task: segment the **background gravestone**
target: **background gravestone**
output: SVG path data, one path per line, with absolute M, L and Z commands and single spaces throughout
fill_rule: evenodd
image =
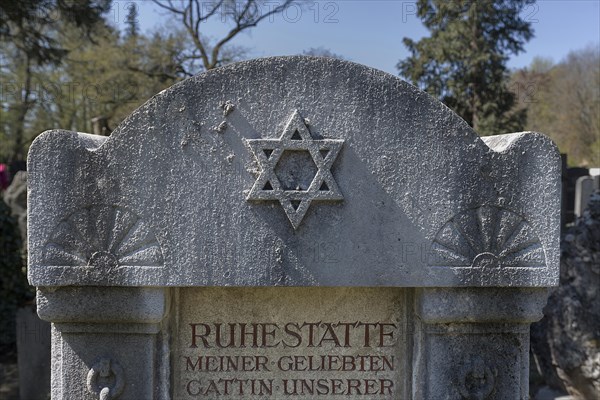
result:
M 575 167 L 567 168 L 566 155 L 564 155 L 563 164 L 563 174 L 564 174 L 562 182 L 563 196 L 562 200 L 563 206 L 563 226 L 572 224 L 576 220 L 577 216 L 575 214 L 576 188 L 577 180 L 582 177 L 590 175 L 589 168 Z
M 534 132 L 479 138 L 466 123 L 439 102 L 393 76 L 345 61 L 304 57 L 260 59 L 228 66 L 191 78 L 155 96 L 106 137 L 57 130 L 44 133 L 32 145 L 29 156 L 29 279 L 38 289 L 38 314 L 53 323 L 53 398 L 187 399 L 202 396 L 228 398 L 325 398 L 329 396 L 431 399 L 527 399 L 529 324 L 540 318 L 547 287 L 558 284 L 560 209 L 560 157 L 550 140 Z
M 574 212 L 577 219 L 583 216 L 585 210 L 587 209 L 590 198 L 594 191 L 594 178 L 591 176 L 584 176 L 578 178 L 576 182 L 575 193 L 575 208 Z
M 17 311 L 17 330 L 18 367 L 19 383 L 19 391 L 20 399 L 33 400 L 47 400 L 49 396 L 50 384 L 50 364 L 51 356 L 50 351 L 51 347 L 50 344 L 51 336 L 49 323 L 40 319 L 35 312 L 35 305 L 29 305 L 21 308 Z M 36 385 L 32 385 L 31 382 L 36 382 Z
M 575 225 L 567 230 L 561 245 L 563 253 L 561 260 L 561 285 L 550 293 L 548 304 L 544 309 L 544 319 L 532 325 L 532 347 L 539 368 L 544 378 L 552 387 L 566 391 L 580 399 L 600 398 L 600 345 L 596 339 L 600 330 L 600 295 L 597 289 L 600 285 L 600 192 L 596 192 L 590 198 L 589 207 Z

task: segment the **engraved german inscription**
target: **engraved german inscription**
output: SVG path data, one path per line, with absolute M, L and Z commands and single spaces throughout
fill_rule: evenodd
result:
M 405 313 L 404 291 L 400 289 L 376 288 L 217 288 L 203 289 L 181 289 L 180 301 L 178 342 L 179 350 L 173 366 L 177 374 L 176 399 L 328 399 L 333 398 L 392 399 L 401 397 L 405 386 L 401 379 L 405 370 Z

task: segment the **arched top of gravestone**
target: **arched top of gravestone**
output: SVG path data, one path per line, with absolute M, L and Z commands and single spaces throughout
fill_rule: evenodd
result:
M 30 194 L 29 278 L 33 285 L 218 286 L 322 285 L 327 286 L 543 286 L 557 283 L 558 267 L 560 158 L 552 142 L 541 134 L 527 133 L 481 138 L 460 118 L 436 100 L 394 76 L 350 62 L 312 57 L 276 57 L 233 64 L 193 77 L 159 93 L 132 114 L 108 138 L 66 131 L 48 131 L 35 140 L 29 154 Z

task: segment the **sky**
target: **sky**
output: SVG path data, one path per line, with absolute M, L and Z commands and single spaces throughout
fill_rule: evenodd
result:
M 360 0 L 314 1 L 309 0 L 304 8 L 290 7 L 282 14 L 262 22 L 255 28 L 236 37 L 231 43 L 248 48 L 248 58 L 282 55 L 302 54 L 306 49 L 323 47 L 350 60 L 397 75 L 397 62 L 409 55 L 401 40 L 406 36 L 416 40 L 428 34 L 415 12 L 416 6 L 414 1 L 391 0 Z M 535 37 L 526 44 L 524 52 L 510 57 L 509 68 L 521 68 L 529 65 L 534 57 L 539 56 L 559 62 L 572 50 L 577 50 L 589 46 L 600 46 L 600 0 L 539 0 L 524 9 L 521 16 L 532 23 Z M 169 16 L 150 1 L 119 1 L 113 2 L 113 16 L 118 25 L 124 20 L 128 8 L 133 2 L 138 6 L 141 31 L 147 33 L 157 28 L 170 29 Z M 206 24 L 206 33 L 216 38 L 221 37 L 229 27 L 218 18 Z M 269 0 L 273 4 L 280 0 Z

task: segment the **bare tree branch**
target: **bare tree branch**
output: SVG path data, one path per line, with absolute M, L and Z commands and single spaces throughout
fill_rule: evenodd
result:
M 161 1 L 156 0 L 152 0 L 155 4 L 164 9 L 175 14 L 183 14 L 183 12 L 175 7 L 173 5 L 171 0 L 167 1 L 168 5 Z
M 192 0 L 182 1 L 176 6 L 172 0 L 163 1 L 157 0 L 151 0 L 156 4 L 170 13 L 182 23 L 194 46 L 200 55 L 196 58 L 201 59 L 204 69 L 209 70 L 217 67 L 223 63 L 232 60 L 230 56 L 223 57 L 223 48 L 227 45 L 241 32 L 253 28 L 265 19 L 282 12 L 293 3 L 301 0 L 285 0 L 275 5 L 269 2 L 261 5 L 259 1 L 253 0 L 236 1 L 232 0 L 221 0 L 210 3 L 205 3 L 200 0 Z M 220 11 L 223 22 L 230 21 L 233 25 L 230 30 L 211 47 L 208 36 L 203 31 L 202 23 L 218 15 Z

